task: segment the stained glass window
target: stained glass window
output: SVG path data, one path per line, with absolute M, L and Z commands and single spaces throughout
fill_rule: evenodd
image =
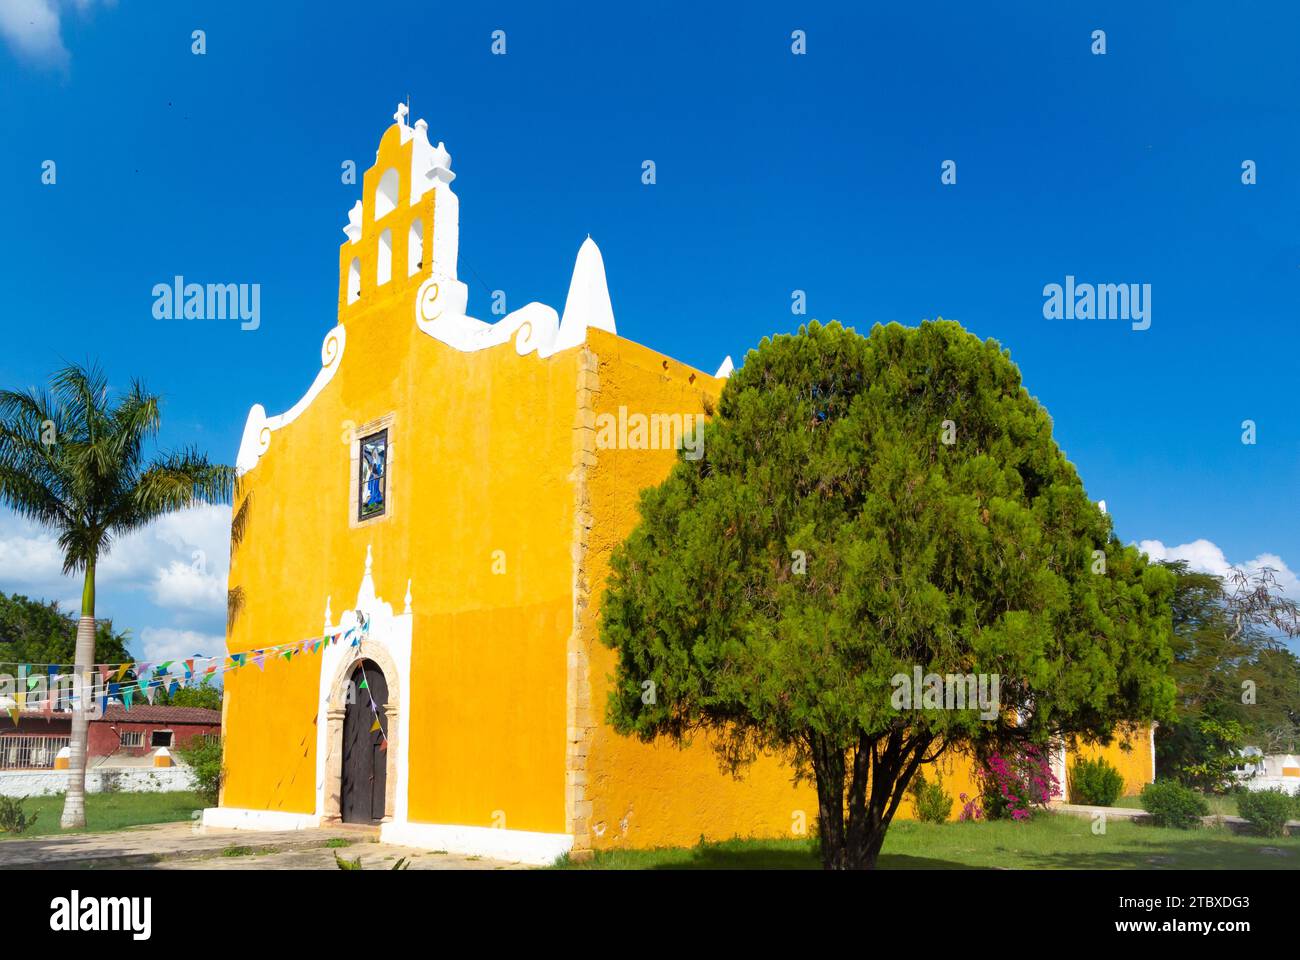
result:
M 360 442 L 358 520 L 368 519 L 384 514 L 386 505 L 387 454 L 387 430 L 365 437 Z

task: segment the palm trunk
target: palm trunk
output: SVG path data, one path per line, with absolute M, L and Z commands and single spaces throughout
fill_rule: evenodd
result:
M 92 690 L 85 684 L 73 689 L 78 694 L 73 711 L 71 728 L 69 769 L 65 804 L 61 819 L 62 829 L 83 829 L 85 825 L 85 794 L 88 730 Z M 77 630 L 74 669 L 76 678 L 86 678 L 91 675 L 95 653 L 95 564 L 93 560 L 87 564 L 83 588 L 82 608 Z

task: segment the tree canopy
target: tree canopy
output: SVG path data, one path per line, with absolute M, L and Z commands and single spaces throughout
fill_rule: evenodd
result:
M 73 615 L 61 609 L 59 603 L 34 600 L 22 595 L 0 593 L 0 672 L 13 673 L 13 666 L 19 664 L 48 664 L 71 665 L 74 659 L 77 623 Z M 97 625 L 96 648 L 102 662 L 122 663 L 132 659 L 126 648 L 128 634 L 115 632 L 111 620 L 98 620 Z
M 1221 790 L 1233 782 L 1233 769 L 1241 764 L 1240 748 L 1251 744 L 1269 752 L 1292 752 L 1300 743 L 1300 659 L 1282 645 L 1282 638 L 1300 633 L 1300 607 L 1283 592 L 1271 570 L 1234 570 L 1226 577 L 1191 570 L 1184 560 L 1166 564 L 1177 579 L 1173 605 L 1173 674 L 1177 687 L 1177 718 L 1161 727 L 1157 735 L 1157 756 L 1160 767 L 1188 785 L 1211 790 Z
M 828 867 L 872 866 L 889 823 L 915 770 L 950 747 L 974 751 L 1068 734 L 1106 741 L 1119 722 L 1165 716 L 1175 689 L 1168 675 L 1172 575 L 1113 537 L 1110 519 L 1089 498 L 1076 471 L 1056 445 L 1047 411 L 1022 387 L 1019 371 L 996 341 L 981 341 L 955 323 L 939 320 L 916 327 L 876 326 L 867 338 L 834 322 L 763 340 L 730 379 L 704 432 L 703 457 L 679 460 L 665 482 L 642 493 L 639 524 L 615 552 L 602 615 L 602 639 L 619 653 L 608 713 L 617 730 L 650 740 L 663 734 L 683 742 L 702 729 L 710 731 L 725 763 L 737 773 L 762 750 L 780 753 L 817 782 L 822 849 Z M 1000 677 L 1000 704 L 990 719 L 973 710 L 893 706 L 891 677 L 927 673 Z

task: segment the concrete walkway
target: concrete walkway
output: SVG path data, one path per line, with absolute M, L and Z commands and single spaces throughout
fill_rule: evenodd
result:
M 379 844 L 370 832 L 344 828 L 267 832 L 201 828 L 187 822 L 143 826 L 105 833 L 82 833 L 0 841 L 0 869 L 154 868 L 175 869 L 338 869 L 334 853 L 350 861 L 360 857 L 363 869 L 388 869 L 400 857 L 408 857 L 411 869 L 485 869 L 514 868 L 522 865 Z
M 1055 801 L 1048 805 L 1049 810 L 1091 820 L 1103 815 L 1107 820 L 1128 820 L 1139 823 L 1150 824 L 1152 817 L 1142 809 L 1069 804 Z M 1207 827 L 1223 826 L 1235 834 L 1248 834 L 1252 832 L 1251 824 L 1246 819 L 1236 816 L 1211 814 L 1201 818 L 1203 825 Z M 1284 831 L 1292 836 L 1300 836 L 1300 820 L 1288 820 Z
M 339 870 L 335 856 L 350 861 L 360 860 L 362 870 L 391 870 L 399 860 L 405 859 L 405 870 L 494 870 L 527 868 L 523 864 L 435 852 L 372 842 L 358 842 L 342 848 L 315 847 L 286 849 L 274 852 L 186 859 L 166 860 L 150 865 L 153 869 L 176 870 Z
M 1146 823 L 1150 821 L 1150 815 L 1140 808 L 1109 807 L 1088 805 L 1072 804 L 1053 800 L 1048 806 L 1048 810 L 1088 819 L 1093 819 L 1101 815 L 1112 820 L 1130 820 L 1135 822 Z

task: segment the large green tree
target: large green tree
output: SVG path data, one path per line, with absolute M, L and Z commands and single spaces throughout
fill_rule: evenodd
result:
M 1089 499 L 1075 469 L 1053 441 L 1048 413 L 1024 390 L 1018 370 L 995 341 L 982 342 L 951 321 L 876 327 L 867 338 L 834 323 L 764 340 L 730 379 L 705 430 L 702 459 L 680 459 L 665 482 L 642 493 L 640 523 L 615 553 L 603 609 L 602 639 L 619 653 L 608 715 L 618 730 L 650 740 L 665 735 L 683 742 L 699 731 L 710 732 L 723 760 L 736 774 L 761 751 L 777 752 L 816 781 L 822 853 L 827 868 L 873 868 L 891 820 L 916 769 L 952 749 L 976 752 L 1068 735 L 1106 741 L 1121 721 L 1164 716 L 1175 692 L 1168 675 L 1172 575 L 1114 539 L 1109 518 Z M 973 710 L 894 706 L 895 677 L 924 673 L 999 676 L 999 708 L 989 720 Z
M 228 502 L 234 478 L 233 468 L 212 463 L 194 448 L 150 455 L 145 451 L 160 429 L 160 400 L 136 380 L 121 395 L 111 395 L 106 375 L 96 367 L 71 365 L 53 374 L 49 390 L 0 391 L 0 500 L 16 512 L 57 532 L 67 574 L 82 574 L 83 588 L 75 648 L 75 672 L 85 690 L 95 662 L 95 582 L 97 562 L 109 552 L 116 538 L 142 528 L 160 516 L 202 502 Z M 84 800 L 89 696 L 81 696 L 72 717 L 70 770 L 62 824 L 65 829 L 85 826 Z

